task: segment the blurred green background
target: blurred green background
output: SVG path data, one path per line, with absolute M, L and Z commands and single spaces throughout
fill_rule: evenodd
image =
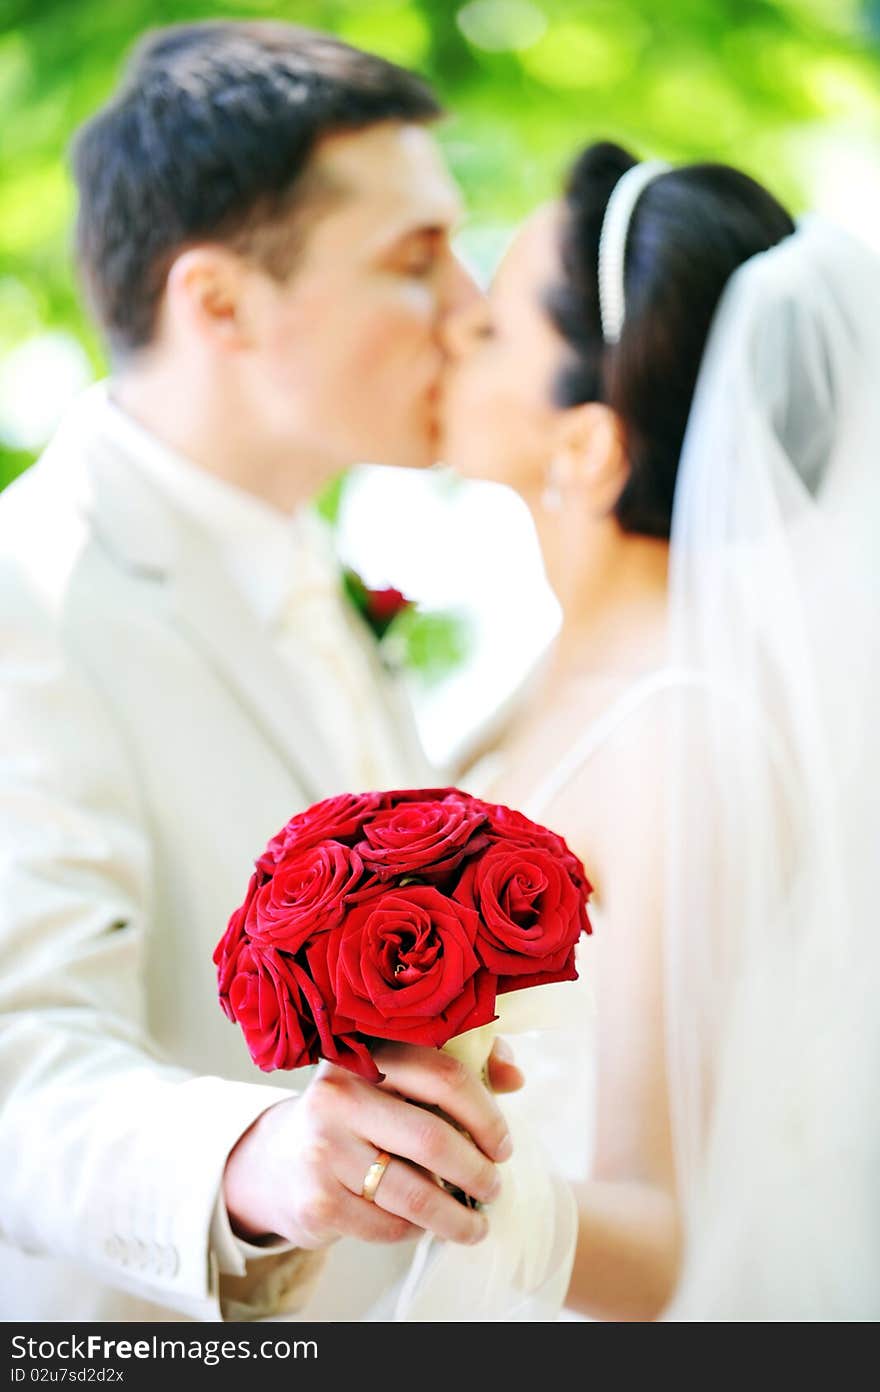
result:
M 880 0 L 481 0 L 234 0 L 0 0 L 0 487 L 32 460 L 73 391 L 103 369 L 101 348 L 79 304 L 68 251 L 73 201 L 64 152 L 73 129 L 110 93 L 132 39 L 146 28 L 181 20 L 214 17 L 275 17 L 321 27 L 428 74 L 455 113 L 440 135 L 470 203 L 471 219 L 463 234 L 463 251 L 485 273 L 517 218 L 554 189 L 573 150 L 589 139 L 606 134 L 670 159 L 719 158 L 736 162 L 765 181 L 798 209 L 814 203 L 871 232 L 880 226 L 876 153 L 880 146 Z

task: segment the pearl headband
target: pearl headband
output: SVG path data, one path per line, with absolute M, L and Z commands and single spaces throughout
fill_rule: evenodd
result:
M 625 172 L 614 187 L 607 205 L 600 234 L 598 268 L 599 305 L 603 337 L 606 343 L 615 344 L 619 341 L 625 320 L 625 253 L 630 222 L 639 197 L 650 182 L 669 170 L 670 166 L 662 161 L 648 161 L 634 166 Z

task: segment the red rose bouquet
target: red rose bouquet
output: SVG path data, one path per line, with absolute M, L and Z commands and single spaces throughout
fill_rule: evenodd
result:
M 227 1016 L 241 1027 L 252 1058 L 261 1069 L 293 1069 L 327 1059 L 373 1081 L 381 1080 L 370 1047 L 380 1039 L 439 1047 L 496 1019 L 496 997 L 522 988 L 576 978 L 575 947 L 581 934 L 591 932 L 586 906 L 590 888 L 582 865 L 559 836 L 507 807 L 489 804 L 453 788 L 335 796 L 290 819 L 258 859 L 245 897 L 215 951 L 221 1004 Z

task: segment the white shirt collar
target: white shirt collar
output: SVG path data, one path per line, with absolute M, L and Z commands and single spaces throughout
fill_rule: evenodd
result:
M 268 628 L 277 621 L 289 594 L 294 589 L 305 549 L 317 546 L 331 565 L 332 541 L 326 528 L 310 507 L 302 507 L 292 514 L 286 514 L 256 496 L 212 474 L 165 445 L 112 400 L 108 381 L 93 389 L 99 400 L 104 430 L 184 515 L 209 537 L 226 572 L 261 623 Z

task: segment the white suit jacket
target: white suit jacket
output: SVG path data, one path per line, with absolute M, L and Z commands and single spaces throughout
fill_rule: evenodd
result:
M 359 1318 L 397 1273 L 407 1251 L 340 1242 L 309 1304 L 302 1306 L 317 1260 L 303 1252 L 257 1258 L 240 1277 L 223 1274 L 210 1229 L 225 1160 L 235 1141 L 264 1109 L 303 1087 L 308 1074 L 259 1076 L 239 1034 L 218 1009 L 212 952 L 266 839 L 298 809 L 345 788 L 343 774 L 313 728 L 290 671 L 275 653 L 200 534 L 88 415 L 74 410 L 38 464 L 0 496 L 0 1319 L 254 1318 L 297 1310 L 306 1318 Z M 363 699 L 390 701 L 415 784 L 427 774 L 406 707 L 376 662 L 376 689 Z

